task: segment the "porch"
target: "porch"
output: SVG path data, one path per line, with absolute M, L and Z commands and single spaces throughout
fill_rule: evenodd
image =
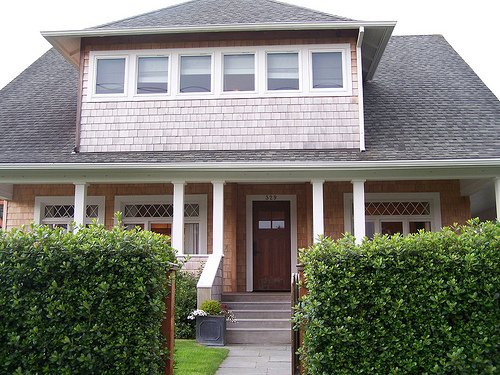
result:
M 359 242 L 366 234 L 399 232 L 406 234 L 419 229 L 434 230 L 456 223 L 463 223 L 471 217 L 471 210 L 478 211 L 479 204 L 474 205 L 474 200 L 495 207 L 494 193 L 500 191 L 499 181 L 481 180 L 360 180 L 347 181 L 312 180 L 308 181 L 234 182 L 225 181 L 199 182 L 174 181 L 166 183 L 128 183 L 20 184 L 10 185 L 10 194 L 3 195 L 10 200 L 6 203 L 4 226 L 8 229 L 34 222 L 55 226 L 66 226 L 73 221 L 77 224 L 88 223 L 95 219 L 110 228 L 115 224 L 114 212 L 121 211 L 124 225 L 160 232 L 171 236 L 173 246 L 181 256 L 189 255 L 191 259 L 185 267 L 194 270 L 204 266 L 199 285 L 199 302 L 209 298 L 220 300 L 222 293 L 289 290 L 289 280 L 297 262 L 297 249 L 310 246 L 320 234 L 339 239 L 345 231 L 353 233 Z

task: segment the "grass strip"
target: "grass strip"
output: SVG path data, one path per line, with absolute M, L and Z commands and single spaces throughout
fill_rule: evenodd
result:
M 223 360 L 227 357 L 229 350 L 224 348 L 209 347 L 198 344 L 193 340 L 188 340 L 176 339 L 174 346 L 174 375 L 214 375 Z

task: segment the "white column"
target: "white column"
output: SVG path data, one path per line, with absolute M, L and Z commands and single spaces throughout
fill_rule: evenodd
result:
M 354 218 L 354 235 L 356 239 L 356 244 L 361 244 L 366 232 L 365 231 L 365 203 L 364 184 L 365 180 L 353 180 L 351 182 L 353 186 L 353 206 L 354 210 L 353 214 Z
M 311 180 L 312 187 L 313 201 L 313 229 L 314 243 L 318 242 L 318 238 L 320 235 L 324 235 L 324 203 L 323 188 L 324 180 Z
M 500 220 L 500 177 L 494 180 L 495 185 L 495 189 L 496 207 L 496 216 L 497 220 Z
M 81 225 L 85 225 L 86 219 L 86 211 L 87 203 L 86 205 L 87 197 L 87 183 L 83 182 L 77 182 L 79 183 L 74 183 L 75 187 L 74 208 L 74 222 L 77 228 Z
M 213 187 L 213 254 L 218 254 L 223 255 L 224 249 L 224 187 L 225 181 L 212 181 Z
M 173 202 L 173 213 L 172 234 L 171 243 L 172 247 L 176 250 L 178 254 L 184 254 L 184 191 L 185 181 L 177 181 L 172 183 L 174 187 Z

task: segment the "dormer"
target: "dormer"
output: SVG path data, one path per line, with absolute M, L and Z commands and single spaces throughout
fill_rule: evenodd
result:
M 269 0 L 196 0 L 98 27 L 83 30 L 41 33 L 59 52 L 79 70 L 79 102 L 75 148 L 78 152 L 104 152 L 287 149 L 364 149 L 364 135 L 362 82 L 372 77 L 394 27 L 395 22 L 365 22 L 352 20 Z

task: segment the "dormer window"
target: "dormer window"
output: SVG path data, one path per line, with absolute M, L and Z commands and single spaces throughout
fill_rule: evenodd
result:
M 125 87 L 125 58 L 99 58 L 97 61 L 96 88 L 95 89 L 96 94 L 120 94 L 124 93 Z
M 172 49 L 142 49 L 126 51 L 91 51 L 89 55 L 88 85 L 87 96 L 91 101 L 133 101 L 221 98 L 249 98 L 315 96 L 352 96 L 351 57 L 351 44 L 329 44 L 266 46 L 240 46 Z
M 180 93 L 194 93 L 211 92 L 211 55 L 206 55 L 204 56 L 181 56 L 180 66 Z
M 255 91 L 255 54 L 238 54 L 236 55 L 224 55 L 224 92 L 233 91 Z
M 342 88 L 343 86 L 342 52 L 312 52 L 312 89 L 323 89 Z
M 299 58 L 298 53 L 267 53 L 267 90 L 299 90 Z
M 168 93 L 168 57 L 160 57 L 156 56 L 154 57 L 138 57 L 138 64 L 137 87 L 137 94 L 149 94 Z

